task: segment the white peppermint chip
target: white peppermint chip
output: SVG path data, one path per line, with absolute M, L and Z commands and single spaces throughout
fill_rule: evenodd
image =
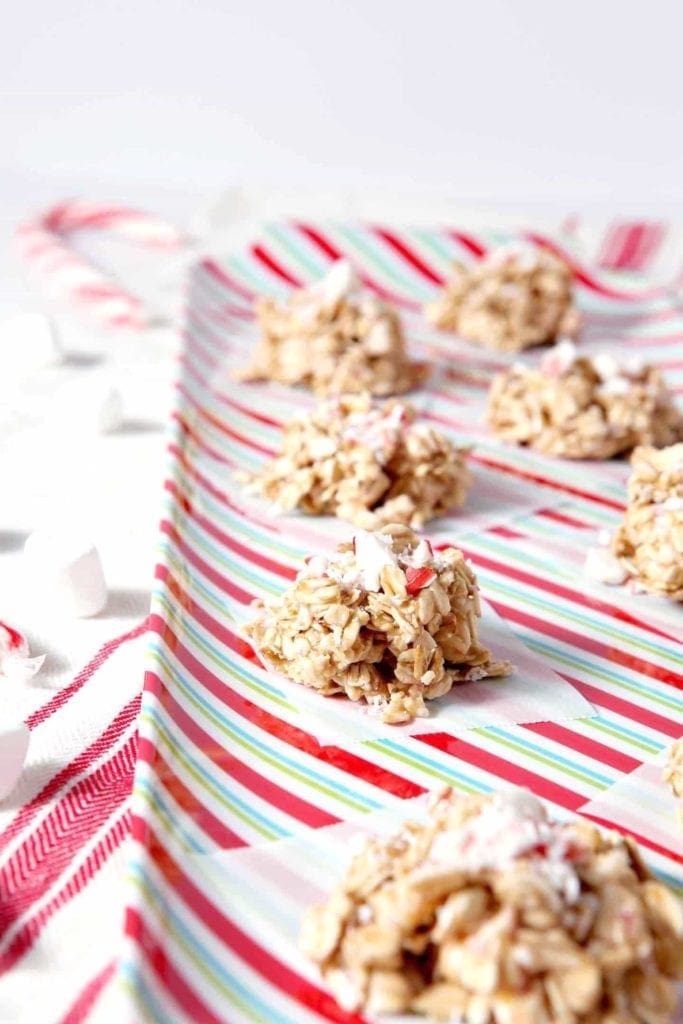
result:
M 355 553 L 356 559 L 360 572 L 362 584 L 367 591 L 377 592 L 380 588 L 380 576 L 383 569 L 388 566 L 397 565 L 397 560 L 391 546 L 391 537 L 384 535 L 362 531 L 354 537 Z
M 337 304 L 343 299 L 348 297 L 359 288 L 359 283 L 351 263 L 347 260 L 337 260 L 326 275 L 315 287 L 319 293 L 324 306 L 333 306 Z
M 545 376 L 555 378 L 563 376 L 571 369 L 577 358 L 577 351 L 575 343 L 570 338 L 563 338 L 544 356 L 539 365 L 540 372 Z
M 608 585 L 622 585 L 628 577 L 628 573 L 617 557 L 604 547 L 593 547 L 588 549 L 584 565 L 584 573 L 590 579 Z
M 591 362 L 595 371 L 603 381 L 609 381 L 614 378 L 618 378 L 622 376 L 620 365 L 615 356 L 610 353 L 599 353 L 592 358 Z

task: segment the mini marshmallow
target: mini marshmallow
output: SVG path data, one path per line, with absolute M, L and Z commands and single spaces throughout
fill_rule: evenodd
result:
M 68 382 L 58 392 L 52 409 L 57 421 L 56 426 L 69 431 L 91 434 L 106 434 L 114 432 L 121 427 L 124 417 L 123 399 L 120 391 L 100 376 L 85 375 Z
M 587 578 L 596 582 L 614 586 L 623 584 L 627 580 L 628 573 L 617 557 L 604 547 L 593 547 L 588 549 L 584 565 L 584 572 Z
M 11 792 L 17 783 L 23 768 L 29 744 L 29 728 L 24 724 L 8 725 L 0 723 L 0 800 L 4 800 Z
M 94 544 L 66 531 L 40 530 L 30 535 L 25 544 L 24 555 L 31 578 L 40 596 L 56 609 L 76 617 L 88 617 L 96 615 L 105 607 L 108 595 L 100 556 Z
M 12 627 L 0 621 L 0 677 L 17 682 L 25 682 L 37 674 L 46 659 L 44 655 L 31 657 L 28 641 L 24 635 Z
M 20 313 L 0 321 L 0 349 L 3 354 L 3 371 L 27 373 L 53 366 L 61 361 L 62 355 L 53 323 L 49 317 L 39 313 Z

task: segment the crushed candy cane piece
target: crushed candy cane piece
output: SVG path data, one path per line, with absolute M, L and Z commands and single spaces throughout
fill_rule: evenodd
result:
M 406 580 L 406 587 L 408 594 L 414 595 L 434 581 L 436 577 L 436 572 L 432 569 L 426 567 L 418 568 L 408 567 L 405 572 Z
M 25 636 L 17 630 L 4 622 L 0 622 L 0 677 L 19 682 L 25 682 L 37 674 L 46 659 L 44 655 L 31 657 L 29 644 Z

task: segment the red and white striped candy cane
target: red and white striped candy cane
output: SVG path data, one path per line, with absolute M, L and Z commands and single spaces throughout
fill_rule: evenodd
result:
M 40 276 L 48 282 L 53 293 L 77 304 L 94 316 L 101 324 L 113 327 L 125 326 L 139 328 L 146 325 L 147 319 L 140 299 L 126 291 L 66 244 L 66 240 L 72 232 L 88 229 L 104 230 L 150 248 L 172 250 L 182 246 L 185 240 L 177 229 L 161 219 L 142 211 L 114 205 L 71 200 L 50 208 L 35 219 L 22 224 L 17 231 L 21 253 Z

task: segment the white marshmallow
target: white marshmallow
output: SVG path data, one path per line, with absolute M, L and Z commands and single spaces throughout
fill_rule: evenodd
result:
M 21 774 L 28 749 L 30 733 L 28 727 L 22 723 L 17 725 L 0 724 L 0 801 L 6 798 L 14 788 Z
M 7 371 L 22 374 L 52 366 L 60 362 L 62 356 L 53 323 L 48 317 L 40 313 L 20 313 L 9 317 L 0 322 L 0 350 L 3 354 L 3 372 Z
M 63 613 L 77 617 L 87 617 L 96 615 L 105 607 L 107 600 L 107 589 L 101 560 L 95 545 L 67 532 L 40 530 L 28 536 L 24 550 L 25 560 L 32 580 L 38 591 L 48 602 Z
M 588 579 L 608 585 L 622 585 L 628 577 L 628 573 L 619 560 L 607 549 L 603 547 L 593 547 L 588 549 L 584 565 L 584 573 Z
M 120 391 L 100 376 L 87 375 L 75 379 L 62 387 L 57 393 L 53 407 L 57 428 L 89 434 L 106 434 L 114 432 L 122 425 L 124 417 L 123 400 Z

